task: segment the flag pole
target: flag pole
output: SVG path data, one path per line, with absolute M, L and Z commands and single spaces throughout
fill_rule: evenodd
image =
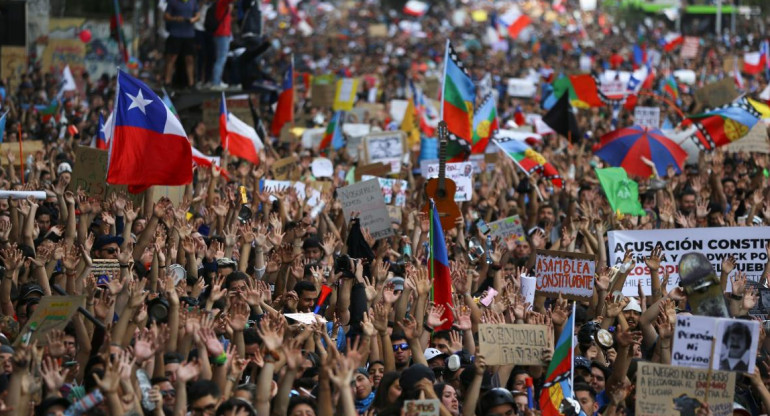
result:
M 446 85 L 446 78 L 449 56 L 450 41 L 447 37 L 446 43 L 444 61 L 442 85 L 440 92 L 441 92 L 440 120 L 443 120 L 444 112 L 445 89 Z
M 431 287 L 430 300 L 433 301 L 433 287 L 435 280 L 434 260 L 435 256 L 434 249 L 434 238 L 435 234 L 434 229 L 434 220 L 435 202 L 431 197 L 430 202 L 430 217 L 429 221 L 430 225 L 429 232 L 429 266 L 431 283 Z
M 20 174 L 22 185 L 25 185 L 24 166 L 23 148 L 22 143 L 22 133 L 21 120 L 19 120 L 18 125 L 18 132 L 19 152 L 20 170 Z
M 572 328 L 569 328 L 570 332 L 570 341 L 571 351 L 570 358 L 571 356 L 570 364 L 571 368 L 570 373 L 570 388 L 573 398 L 574 396 L 574 347 L 573 342 L 574 342 L 575 320 L 574 322 L 576 310 L 576 302 L 573 302 L 572 315 Z

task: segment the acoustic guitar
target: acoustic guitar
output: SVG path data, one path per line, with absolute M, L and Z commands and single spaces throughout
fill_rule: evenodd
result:
M 446 178 L 446 150 L 448 134 L 448 129 L 446 124 L 443 120 L 439 122 L 437 129 L 440 142 L 439 153 L 439 174 L 438 178 L 432 178 L 427 181 L 425 187 L 426 194 L 428 199 L 422 210 L 426 214 L 430 215 L 431 210 L 430 199 L 432 199 L 435 203 L 443 231 L 449 231 L 456 226 L 455 221 L 462 215 L 458 206 L 454 200 L 456 189 L 456 183 L 451 179 Z

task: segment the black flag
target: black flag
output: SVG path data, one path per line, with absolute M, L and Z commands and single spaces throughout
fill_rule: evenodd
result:
M 559 134 L 570 139 L 571 141 L 583 139 L 569 100 L 569 94 L 566 90 L 561 97 L 553 107 L 548 112 L 543 118 L 544 122 Z

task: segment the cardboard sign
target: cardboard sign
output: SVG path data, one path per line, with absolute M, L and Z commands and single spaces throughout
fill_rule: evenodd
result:
M 536 269 L 537 291 L 548 297 L 557 297 L 561 295 L 566 298 L 575 300 L 590 301 L 593 295 L 593 291 L 595 268 L 595 256 L 586 254 L 557 251 L 537 250 Z
M 40 347 L 46 345 L 46 334 L 53 330 L 63 330 L 67 325 L 80 306 L 84 306 L 85 300 L 85 296 L 43 296 L 33 314 L 17 337 L 14 345 L 21 345 L 22 340 L 33 324 L 36 330 L 32 334 L 29 340 L 30 343 L 37 340 Z
M 405 180 L 402 180 L 386 178 L 380 178 L 368 175 L 362 175 L 361 180 L 366 181 L 372 179 L 377 179 L 379 183 L 385 203 L 388 205 L 393 205 L 398 207 L 402 207 L 405 205 L 406 197 L 406 191 L 409 183 Z
M 714 355 L 711 361 L 713 370 L 732 371 L 753 374 L 755 369 L 759 335 L 759 322 L 755 320 L 749 320 L 721 318 L 716 320 Z
M 739 95 L 736 89 L 734 80 L 732 77 L 728 77 L 719 81 L 705 85 L 705 86 L 696 90 L 694 94 L 694 98 L 698 105 L 698 111 L 709 108 L 718 107 L 732 102 Z M 731 66 L 729 70 L 733 70 Z
M 368 34 L 370 38 L 387 37 L 388 33 L 388 28 L 386 24 L 370 24 L 368 28 Z
M 11 78 L 13 80 L 21 79 L 21 76 L 27 71 L 27 63 L 28 57 L 26 47 L 10 46 L 4 46 L 6 45 L 0 47 L 0 78 L 5 79 Z M 14 88 L 18 86 L 13 85 Z
M 543 365 L 542 356 L 543 350 L 548 348 L 547 326 L 543 325 L 513 324 L 482 324 L 478 327 L 480 354 L 484 355 L 487 365 L 503 365 L 507 364 L 526 365 Z
M 405 400 L 402 411 L 403 416 L 439 416 L 441 407 L 439 399 L 425 399 L 421 400 Z
M 454 198 L 455 201 L 470 201 L 472 197 L 473 189 L 472 179 L 474 170 L 472 162 L 461 162 L 459 163 L 447 163 L 445 167 L 445 172 L 446 178 L 453 180 L 457 186 Z M 425 178 L 438 178 L 439 174 L 439 163 L 434 164 L 425 164 L 423 170 Z
M 648 107 L 636 106 L 634 110 L 634 124 L 642 127 L 646 127 L 658 129 L 660 126 L 660 107 Z
M 678 366 L 689 367 L 703 369 L 708 369 L 710 363 L 715 326 L 717 318 L 697 315 L 686 316 L 678 315 L 674 332 L 671 363 Z
M 297 159 L 295 156 L 291 156 L 279 160 L 274 162 L 270 169 L 274 176 L 275 180 L 288 180 L 296 167 L 297 167 Z
M 316 107 L 329 108 L 333 105 L 335 96 L 336 88 L 335 84 L 321 84 L 315 83 L 311 85 L 311 101 L 312 105 Z
M 206 134 L 210 137 L 219 137 L 219 119 L 221 98 L 204 100 L 202 106 L 202 120 L 206 127 Z M 226 98 L 227 111 L 251 126 L 253 120 L 249 104 L 247 99 L 240 99 Z
M 19 154 L 19 142 L 5 142 L 0 144 L 0 155 L 4 159 L 6 158 L 6 154 L 10 151 L 15 157 L 14 166 L 19 166 L 21 161 Z M 44 145 L 42 141 L 38 140 L 27 140 L 22 142 L 23 152 L 25 157 L 36 152 L 44 150 Z M 8 139 L 9 132 L 5 132 L 5 139 Z M 7 161 L 3 161 L 2 165 L 6 165 Z M 2 110 L 3 114 L 6 110 Z M 105 175 L 106 177 L 106 170 Z
M 370 180 L 361 182 L 337 189 L 337 195 L 343 207 L 343 211 L 346 219 L 349 219 L 353 211 L 360 212 L 359 216 L 362 227 L 368 228 L 373 238 L 378 239 L 386 238 L 393 235 L 393 231 L 391 227 L 391 221 L 382 194 L 379 183 L 375 178 Z
M 375 177 L 387 175 L 390 171 L 390 166 L 383 163 L 379 162 L 377 163 L 356 167 L 354 176 L 356 181 L 360 181 L 365 176 L 371 176 Z
M 78 188 L 82 188 L 88 195 L 103 201 L 111 194 L 116 193 L 125 193 L 133 198 L 133 194 L 129 194 L 125 185 L 109 185 L 106 183 L 108 151 L 82 146 L 78 146 L 75 150 L 75 163 L 68 189 L 73 192 L 76 192 Z M 134 202 L 136 208 L 140 196 Z
M 522 242 L 526 241 L 526 237 L 520 217 L 515 215 L 510 217 L 502 219 L 489 223 L 490 232 L 493 238 L 499 237 L 506 240 L 509 236 L 515 238 L 517 241 Z
M 679 261 L 684 254 L 695 251 L 703 253 L 709 259 L 716 274 L 720 273 L 722 259 L 733 254 L 737 262 L 735 273 L 739 269 L 746 273 L 748 280 L 756 282 L 761 278 L 767 259 L 767 253 L 765 249 L 765 242 L 770 232 L 770 227 L 720 227 L 718 228 L 701 228 L 619 231 L 608 232 L 609 246 L 608 256 L 610 265 L 621 264 L 626 249 L 631 249 L 638 256 L 636 267 L 630 271 L 623 288 L 624 296 L 638 296 L 638 281 L 642 278 L 642 286 L 647 296 L 651 293 L 649 271 L 644 262 L 643 257 L 648 255 L 656 245 L 662 244 L 664 257 L 661 261 L 661 277 L 665 269 L 670 275 L 667 290 L 672 290 L 679 285 Z M 731 286 L 728 280 L 728 293 Z
M 403 132 L 399 131 L 390 131 L 372 134 L 364 137 L 365 158 L 368 163 L 372 163 L 381 162 L 390 165 L 390 173 L 398 173 L 400 170 L 402 157 L 405 150 L 404 148 L 405 136 Z
M 635 415 L 640 416 L 679 416 L 685 414 L 693 415 L 706 401 L 713 416 L 733 416 L 733 405 L 736 376 L 732 372 L 699 370 L 690 368 L 659 364 L 643 361 L 639 361 L 636 380 L 636 402 Z

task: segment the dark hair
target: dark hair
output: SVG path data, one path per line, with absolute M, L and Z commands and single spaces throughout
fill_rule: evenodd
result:
M 441 383 L 437 383 L 433 385 L 434 392 L 435 392 L 439 399 L 440 400 L 441 400 L 443 392 L 448 384 L 443 382 Z
M 434 332 L 432 338 L 430 338 L 434 341 L 437 339 L 443 339 L 451 342 L 451 338 L 450 331 L 446 330 L 441 330 L 443 331 L 438 331 Z
M 290 399 L 287 410 L 287 415 L 291 413 L 296 406 L 303 404 L 310 406 L 315 412 L 316 408 L 316 401 L 308 397 L 295 396 Z
M 752 339 L 751 331 L 745 323 L 735 322 L 728 325 L 724 332 L 722 343 L 726 345 L 729 341 L 729 339 L 732 334 L 736 334 L 744 337 L 745 344 L 747 349 L 749 349 L 751 345 Z
M 243 280 L 246 281 L 249 279 L 248 275 L 242 272 L 238 271 L 234 271 L 227 276 L 226 279 L 225 287 L 229 290 L 234 282 Z
M 249 416 L 257 416 L 257 413 L 252 404 L 242 399 L 238 398 L 232 398 L 220 404 L 216 410 L 215 416 L 222 416 L 226 414 L 233 414 L 227 412 L 237 409 L 245 409 Z
M 405 333 L 402 331 L 393 331 L 390 337 L 392 343 L 393 342 L 400 340 L 407 340 Z
M 382 410 L 392 404 L 388 402 L 388 391 L 394 382 L 399 381 L 400 373 L 395 371 L 391 371 L 383 374 L 383 376 L 377 389 L 375 395 L 374 399 L 372 403 L 372 407 L 377 410 Z
M 302 280 L 297 282 L 294 287 L 294 291 L 295 291 L 298 297 L 301 297 L 303 292 L 308 291 L 315 291 L 317 290 L 315 285 L 311 282 Z
M 247 328 L 247 329 L 243 331 L 245 345 L 251 345 L 259 343 L 261 340 L 257 332 L 256 333 L 256 328 Z
M 199 380 L 189 384 L 187 387 L 188 399 L 188 403 L 192 403 L 197 400 L 206 396 L 210 395 L 215 398 L 218 398 L 220 395 L 220 391 L 218 385 L 214 382 L 210 380 Z
M 576 382 L 574 388 L 573 387 L 573 392 L 584 391 L 588 392 L 592 399 L 592 400 L 596 401 L 597 392 L 596 394 L 596 392 L 589 384 L 581 382 Z
M 152 377 L 150 380 L 151 385 L 154 385 L 152 386 L 165 382 L 170 382 L 170 380 L 166 377 L 160 376 L 156 376 L 158 377 Z

